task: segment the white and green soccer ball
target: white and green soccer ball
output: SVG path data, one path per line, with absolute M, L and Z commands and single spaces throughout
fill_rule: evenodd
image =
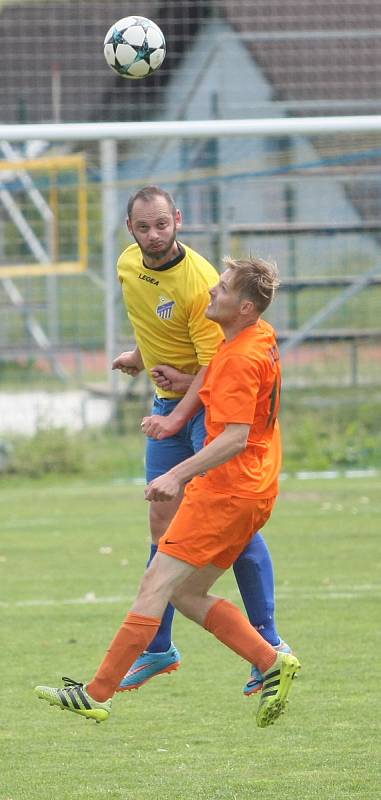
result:
M 142 79 L 149 75 L 159 68 L 164 60 L 166 52 L 166 45 L 164 36 L 160 28 L 152 21 L 142 16 L 129 16 L 119 20 L 112 25 L 106 35 L 104 42 L 104 53 L 107 64 L 119 75 L 128 79 Z

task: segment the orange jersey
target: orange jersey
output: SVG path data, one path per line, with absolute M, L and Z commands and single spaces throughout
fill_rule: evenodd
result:
M 206 409 L 205 421 L 207 432 L 206 444 L 216 438 L 229 423 L 242 423 L 251 425 L 246 449 L 223 464 L 209 470 L 203 478 L 193 480 L 202 480 L 206 489 L 242 497 L 269 498 L 278 494 L 278 480 L 281 464 L 281 445 L 279 424 L 277 418 L 279 404 L 281 380 L 279 353 L 273 328 L 270 324 L 261 319 L 256 324 L 246 328 L 231 341 L 223 342 L 208 367 L 199 395 Z

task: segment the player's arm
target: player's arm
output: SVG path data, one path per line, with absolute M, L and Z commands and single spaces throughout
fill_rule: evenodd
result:
M 185 394 L 192 382 L 195 376 L 195 373 L 185 373 L 172 366 L 159 364 L 150 370 L 156 385 L 163 390 L 175 392 L 179 394 Z
M 141 424 L 141 428 L 144 434 L 155 439 L 162 439 L 175 434 L 183 427 L 188 420 L 192 418 L 202 405 L 198 393 L 203 383 L 205 373 L 208 367 L 201 367 L 199 371 L 190 384 L 186 393 L 170 414 L 166 416 L 155 415 L 144 417 Z
M 112 363 L 112 370 L 117 369 L 121 370 L 124 373 L 128 374 L 133 377 L 135 377 L 145 368 L 139 348 L 137 346 L 133 349 L 135 350 L 122 352 Z
M 167 501 L 176 497 L 185 483 L 197 475 L 226 462 L 245 449 L 251 425 L 242 423 L 228 423 L 221 434 L 197 453 L 174 467 L 166 473 L 150 482 L 145 491 L 145 498 L 150 501 Z

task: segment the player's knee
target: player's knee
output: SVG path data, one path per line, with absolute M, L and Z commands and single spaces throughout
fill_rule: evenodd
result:
M 181 593 L 181 590 L 172 593 L 170 600 L 176 609 L 182 614 L 189 619 L 196 621 L 195 612 L 195 600 L 194 595 Z
M 263 547 L 261 543 L 255 541 L 256 537 L 253 537 L 252 539 L 236 560 L 233 566 L 235 574 L 240 571 L 248 568 L 255 569 L 261 569 L 263 563 L 265 563 L 269 557 L 267 547 Z

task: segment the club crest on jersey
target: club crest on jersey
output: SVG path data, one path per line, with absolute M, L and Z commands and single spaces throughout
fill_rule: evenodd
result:
M 173 310 L 175 305 L 175 301 L 168 300 L 168 298 L 161 297 L 158 305 L 156 308 L 156 313 L 160 319 L 164 320 L 168 320 L 171 318 Z

